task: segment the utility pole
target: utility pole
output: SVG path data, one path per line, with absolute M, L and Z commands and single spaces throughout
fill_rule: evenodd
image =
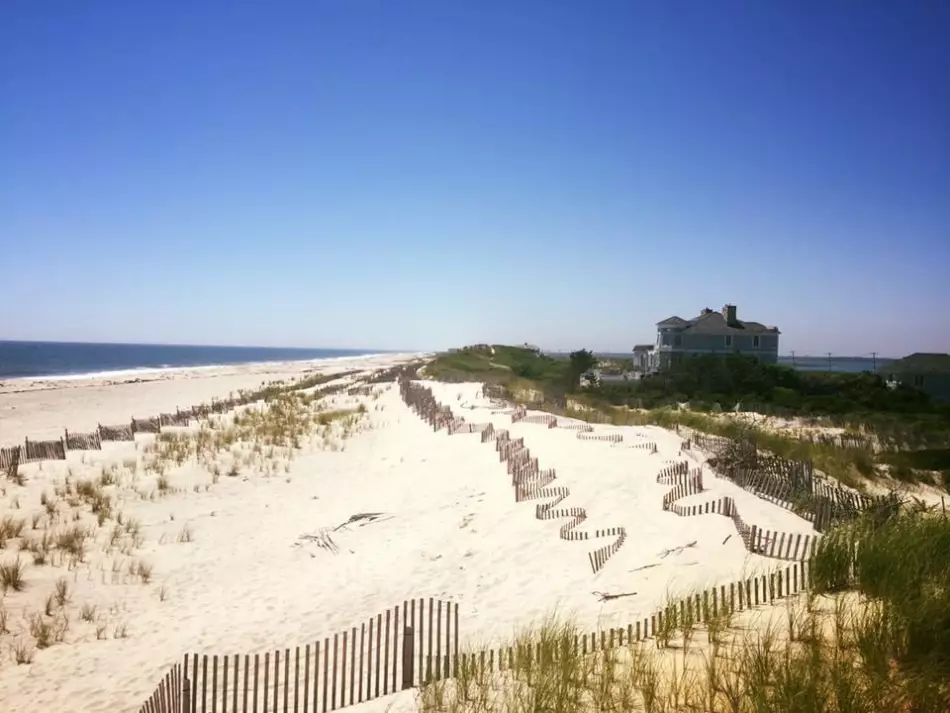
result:
M 793 349 L 791 352 L 792 361 L 793 369 L 796 365 L 795 356 L 795 352 Z
M 872 352 L 872 357 L 873 371 L 876 372 L 876 358 L 877 352 Z
M 832 353 L 828 352 L 830 353 L 827 353 L 828 359 L 828 363 L 829 371 L 833 371 L 832 364 Z

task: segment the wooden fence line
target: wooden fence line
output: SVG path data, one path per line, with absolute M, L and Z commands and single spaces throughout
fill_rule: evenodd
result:
M 358 650 L 356 627 L 312 645 L 279 651 L 263 655 L 227 656 L 188 655 L 168 673 L 141 711 L 145 713 L 217 713 L 219 702 L 222 713 L 322 711 L 334 710 L 417 686 L 431 680 L 454 677 L 461 666 L 490 672 L 512 667 L 524 656 L 543 664 L 552 654 L 538 646 L 533 650 L 505 647 L 459 654 L 457 604 L 428 599 L 406 601 L 360 626 Z M 658 637 L 673 609 L 694 612 L 696 622 L 704 624 L 724 610 L 740 611 L 798 594 L 810 585 L 810 561 L 805 557 L 781 570 L 708 589 L 625 626 L 576 636 L 574 648 L 584 654 Z M 557 505 L 569 496 L 568 488 L 546 488 L 556 477 L 553 471 L 539 471 L 521 439 L 514 440 L 489 424 L 465 430 L 449 409 L 435 403 L 430 391 L 404 381 L 400 384 L 406 402 L 437 430 L 445 426 L 452 433 L 481 433 L 482 442 L 494 441 L 501 461 L 506 462 L 514 484 L 522 486 L 522 500 L 542 491 L 551 500 L 535 505 L 538 519 L 571 518 L 561 529 L 564 539 L 587 540 L 590 533 L 573 531 L 586 517 L 583 508 L 557 509 Z M 768 531 L 743 524 L 731 497 L 683 508 L 664 496 L 664 503 L 670 511 L 694 514 L 716 513 L 733 518 L 747 543 L 769 539 Z M 673 486 L 671 492 L 690 494 L 702 492 L 701 471 L 690 472 L 686 461 L 663 468 L 656 481 Z M 623 527 L 595 531 L 594 537 L 617 537 L 615 542 L 589 554 L 593 562 L 607 559 L 622 543 Z M 791 535 L 787 544 L 778 544 L 779 551 L 792 549 Z
M 739 612 L 797 595 L 810 587 L 810 564 L 806 562 L 794 562 L 784 568 L 761 575 L 712 587 L 666 606 L 650 615 L 621 627 L 602 629 L 574 636 L 572 655 L 588 654 L 664 637 L 664 627 L 668 618 L 675 616 L 679 622 L 686 620 L 688 613 L 698 625 L 707 624 L 713 619 L 727 612 Z M 551 665 L 566 652 L 563 640 L 548 643 L 536 642 L 531 645 L 494 647 L 490 649 L 460 654 L 458 664 L 460 671 L 488 674 L 518 667 Z M 665 645 L 660 640 L 658 646 Z
M 287 647 L 262 654 L 230 655 L 185 654 L 181 663 L 175 664 L 140 710 L 140 713 L 251 713 L 290 713 L 324 713 L 382 697 L 432 681 L 454 677 L 459 656 L 458 605 L 447 601 L 420 598 L 406 601 L 344 631 L 303 646 Z
M 106 425 L 98 424 L 95 431 L 84 433 L 71 433 L 65 428 L 62 439 L 37 441 L 26 438 L 23 445 L 11 446 L 0 448 L 0 471 L 14 473 L 13 464 L 23 465 L 46 460 L 65 460 L 67 451 L 80 450 L 101 450 L 103 442 L 134 441 L 136 433 L 158 434 L 165 426 L 188 426 L 192 421 L 232 410 L 237 407 L 268 399 L 264 390 L 224 400 L 213 400 L 208 404 L 199 404 L 184 410 L 176 409 L 176 413 L 164 413 L 144 419 L 131 418 L 129 424 Z M 347 385 L 340 385 L 335 387 L 324 387 L 320 390 L 325 394 L 334 393 L 343 389 Z
M 412 599 L 341 633 L 314 643 L 260 654 L 215 656 L 186 654 L 183 661 L 174 665 L 142 707 L 140 713 L 249 713 L 325 713 L 382 697 L 436 680 L 456 678 L 461 670 L 494 673 L 532 662 L 542 666 L 554 662 L 563 650 L 545 647 L 540 641 L 529 647 L 502 646 L 473 652 L 459 652 L 458 605 L 431 599 Z M 665 619 L 674 616 L 704 624 L 726 612 L 740 612 L 796 595 L 811 587 L 810 561 L 801 561 L 778 570 L 705 589 L 624 626 L 577 634 L 573 640 L 574 653 L 588 654 L 658 638 L 663 646 Z
M 759 453 L 753 441 L 739 441 L 700 433 L 690 429 L 682 447 L 687 450 L 697 447 L 720 456 L 731 449 L 740 454 L 741 465 L 723 463 L 720 457 L 713 471 L 715 477 L 727 479 L 745 490 L 788 510 L 813 523 L 816 532 L 824 532 L 837 523 L 853 519 L 863 512 L 874 509 L 896 507 L 897 499 L 892 495 L 870 497 L 850 490 L 832 481 L 823 480 L 815 476 L 811 462 L 793 461 L 770 454 Z
M 684 517 L 713 514 L 731 518 L 746 548 L 751 552 L 776 559 L 805 561 L 815 553 L 820 535 L 802 534 L 768 530 L 753 524 L 748 526 L 739 515 L 739 510 L 733 498 L 724 496 L 714 500 L 687 506 L 677 505 L 675 501 L 688 496 L 704 492 L 701 468 L 690 470 L 688 462 L 682 461 L 671 465 L 661 471 L 657 478 L 658 483 L 672 485 L 671 489 L 663 496 L 662 505 L 664 510 Z
M 456 417 L 448 406 L 440 404 L 428 388 L 412 382 L 407 378 L 400 381 L 400 392 L 406 404 L 436 431 L 445 428 L 449 435 L 479 432 L 482 444 L 493 442 L 500 461 L 505 463 L 514 489 L 516 502 L 531 500 L 547 500 L 536 506 L 535 517 L 541 520 L 568 519 L 559 529 L 559 538 L 569 541 L 585 541 L 592 538 L 611 538 L 612 542 L 590 552 L 588 558 L 592 571 L 595 575 L 626 541 L 626 532 L 624 527 L 605 528 L 591 532 L 575 530 L 588 518 L 584 508 L 554 509 L 570 495 L 567 487 L 549 487 L 556 479 L 555 469 L 541 470 L 537 459 L 532 457 L 522 438 L 512 439 L 507 429 L 494 429 L 493 424 L 468 424 L 463 417 Z M 513 423 L 524 417 L 524 413 L 516 411 L 512 414 Z M 549 424 L 557 422 L 553 418 L 536 421 Z
M 586 423 L 564 422 L 555 415 L 546 413 L 531 415 L 527 415 L 527 410 L 524 406 L 516 405 L 510 411 L 512 423 L 528 423 L 545 425 L 550 429 L 557 428 L 579 431 L 577 435 L 578 440 L 608 442 L 614 444 L 625 443 L 624 435 L 620 433 L 602 434 L 593 434 L 593 427 Z M 658 453 L 658 448 L 656 442 L 642 442 L 626 446 L 633 448 L 648 450 L 652 453 Z M 491 405 L 504 405 L 504 403 L 492 398 Z

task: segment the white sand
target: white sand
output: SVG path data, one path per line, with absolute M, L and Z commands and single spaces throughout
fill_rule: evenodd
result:
M 0 447 L 22 443 L 24 438 L 38 440 L 60 438 L 68 428 L 71 432 L 94 431 L 99 423 L 106 425 L 128 423 L 132 417 L 143 418 L 209 401 L 213 398 L 221 399 L 241 389 L 257 389 L 264 381 L 286 380 L 304 376 L 318 370 L 322 373 L 333 373 L 360 368 L 373 369 L 414 355 L 395 354 L 320 360 L 266 363 L 217 367 L 200 367 L 191 369 L 145 370 L 98 378 L 67 378 L 57 377 L 0 381 Z
M 667 595 L 729 582 L 778 563 L 745 551 L 730 520 L 716 515 L 683 518 L 661 511 L 660 500 L 669 487 L 655 483 L 659 469 L 678 458 L 680 437 L 658 428 L 595 427 L 595 433 L 622 432 L 626 441 L 656 441 L 659 453 L 576 439 L 576 432 L 512 422 L 476 396 L 477 384 L 429 384 L 437 397 L 471 422 L 492 422 L 524 440 L 543 468 L 557 468 L 557 482 L 573 491 L 562 507 L 583 506 L 589 517 L 582 530 L 625 526 L 628 540 L 597 575 L 590 574 L 588 552 L 610 541 L 565 542 L 557 537 L 561 521 L 535 520 L 535 501 L 515 504 L 511 482 L 492 445 L 481 444 L 478 434 L 454 435 L 433 431 L 404 405 L 395 386 L 387 386 L 380 398 L 334 396 L 334 408 L 367 404 L 364 426 L 332 452 L 311 441 L 275 474 L 213 478 L 193 461 L 168 472 L 175 493 L 149 500 L 137 493 L 155 490 L 155 475 L 125 471 L 119 486 L 110 486 L 125 517 L 138 518 L 145 543 L 129 555 L 104 551 L 112 523 L 102 527 L 83 564 L 70 572 L 66 566 L 34 566 L 27 551 L 27 590 L 3 597 L 11 634 L 0 635 L 0 709 L 7 711 L 135 711 L 183 652 L 252 653 L 301 644 L 357 623 L 411 597 L 433 597 L 459 602 L 462 646 L 507 639 L 514 630 L 558 610 L 588 629 L 626 624 L 655 610 Z M 57 434 L 63 425 L 78 431 L 112 419 L 117 422 L 199 402 L 312 368 L 286 364 L 287 369 L 167 378 L 138 384 L 87 385 L 2 395 L 5 408 L 11 398 L 18 408 L 3 410 L 1 442 Z M 133 444 L 111 444 L 100 453 L 70 453 L 67 461 L 24 466 L 26 486 L 6 484 L 0 514 L 27 518 L 42 511 L 39 497 L 72 470 L 76 478 L 98 474 L 102 465 L 140 456 L 149 436 Z M 70 581 L 69 626 L 64 642 L 37 652 L 31 665 L 15 665 L 10 652 L 15 643 L 29 640 L 26 616 L 41 610 L 60 576 Z M 732 495 L 746 520 L 770 529 L 808 533 L 809 524 L 706 473 L 707 492 L 682 502 Z M 300 535 L 343 522 L 356 512 L 382 511 L 392 518 L 337 533 L 338 555 L 312 545 L 295 546 Z M 78 611 L 86 602 L 97 605 L 108 639 L 96 639 L 96 624 L 80 621 Z M 150 584 L 126 574 L 129 562 L 141 559 L 155 567 Z M 638 595 L 600 603 L 593 590 Z M 660 552 L 696 540 L 696 546 L 663 559 Z M 362 365 L 373 369 L 399 359 L 379 356 Z M 194 533 L 193 542 L 177 541 L 185 525 Z M 9 541 L 0 561 L 13 559 L 16 545 Z M 125 568 L 113 577 L 113 563 Z M 114 636 L 125 625 L 127 638 Z

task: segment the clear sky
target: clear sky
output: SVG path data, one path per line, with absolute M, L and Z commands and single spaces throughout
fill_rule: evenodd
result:
M 950 1 L 786 1 L 346 0 L 294 2 L 2 0 L 0 9 L 0 339 L 19 339 L 424 349 L 487 341 L 620 351 L 654 338 L 656 321 L 733 301 L 742 317 L 781 327 L 781 352 L 900 355 L 916 350 L 950 350 Z

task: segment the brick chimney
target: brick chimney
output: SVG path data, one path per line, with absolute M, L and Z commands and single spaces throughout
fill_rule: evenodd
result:
M 722 307 L 722 315 L 728 326 L 737 326 L 737 309 L 735 305 L 728 304 Z

